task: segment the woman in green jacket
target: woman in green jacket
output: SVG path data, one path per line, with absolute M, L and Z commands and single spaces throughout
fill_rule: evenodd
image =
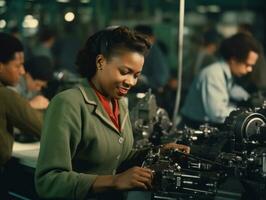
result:
M 146 190 L 151 188 L 152 173 L 150 169 L 135 166 L 121 173 L 116 173 L 117 168 L 124 162 L 129 162 L 138 155 L 132 150 L 133 142 L 133 135 L 127 107 L 123 97 L 125 96 L 131 87 L 135 85 L 141 72 L 144 61 L 144 57 L 147 53 L 150 45 L 144 37 L 132 31 L 125 27 L 120 27 L 112 29 L 107 29 L 96 33 L 88 39 L 85 46 L 79 53 L 77 57 L 76 63 L 81 74 L 86 78 L 82 84 L 78 87 L 64 91 L 55 96 L 51 102 L 45 117 L 45 122 L 42 134 L 40 152 L 36 171 L 35 182 L 37 191 L 40 197 L 48 199 L 85 199 L 94 195 L 98 199 L 118 199 L 115 191 L 127 190 L 137 188 Z M 173 145 L 174 148 L 186 148 L 181 145 Z

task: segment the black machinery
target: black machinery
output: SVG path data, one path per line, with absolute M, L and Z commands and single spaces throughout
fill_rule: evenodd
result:
M 131 118 L 136 141 L 134 147 L 139 148 L 150 146 L 152 148 L 141 166 L 151 168 L 154 172 L 153 195 L 153 199 L 264 199 L 266 192 L 266 103 L 261 107 L 253 109 L 239 109 L 230 113 L 229 117 L 225 121 L 222 129 L 211 127 L 206 124 L 202 125 L 197 131 L 186 127 L 184 130 L 178 130 L 172 126 L 167 114 L 163 109 L 157 107 L 155 98 L 149 91 L 133 108 Z M 172 140 L 191 146 L 191 154 L 187 154 L 177 151 L 163 151 L 157 146 Z

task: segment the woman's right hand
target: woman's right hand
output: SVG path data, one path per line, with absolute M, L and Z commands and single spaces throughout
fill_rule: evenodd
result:
M 142 189 L 146 190 L 151 189 L 152 186 L 151 186 L 153 175 L 152 171 L 151 170 L 147 168 L 137 167 L 133 167 L 122 173 L 120 173 L 114 176 L 113 182 L 115 186 L 116 189 L 121 190 L 126 190 L 136 188 Z

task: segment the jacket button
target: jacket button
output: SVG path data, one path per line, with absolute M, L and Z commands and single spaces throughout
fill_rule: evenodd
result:
M 124 138 L 122 137 L 120 137 L 118 141 L 119 141 L 120 145 L 121 144 L 124 142 Z

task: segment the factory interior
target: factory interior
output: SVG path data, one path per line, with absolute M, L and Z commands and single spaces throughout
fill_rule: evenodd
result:
M 0 0 L 0 200 L 42 200 L 47 199 L 110 200 L 264 200 L 266 193 L 266 62 L 265 58 L 266 38 L 266 4 L 263 0 L 61 0 Z

